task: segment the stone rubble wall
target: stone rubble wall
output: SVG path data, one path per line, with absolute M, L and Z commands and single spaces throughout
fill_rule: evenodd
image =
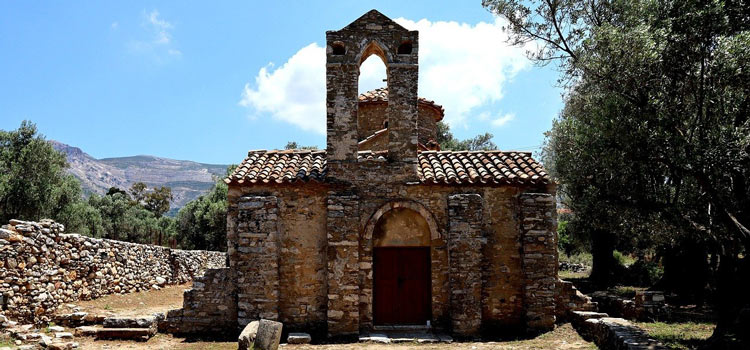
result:
M 557 322 L 563 322 L 569 320 L 570 312 L 575 311 L 598 311 L 597 303 L 592 301 L 592 299 L 576 289 L 572 282 L 559 279 L 556 282 L 555 305 L 556 303 L 556 316 Z
M 207 269 L 204 275 L 195 278 L 191 289 L 185 290 L 183 300 L 183 308 L 171 310 L 166 314 L 166 331 L 175 334 L 197 334 L 204 333 L 233 334 L 237 327 L 237 294 L 231 278 L 231 272 L 229 268 L 222 268 L 218 269 Z
M 556 216 L 556 202 L 553 194 L 545 193 L 524 193 L 519 197 L 522 218 L 521 229 L 523 257 L 523 267 L 525 278 L 525 309 L 526 323 L 528 330 L 533 332 L 553 330 L 556 318 L 555 294 L 558 264 L 556 234 L 557 221 Z
M 597 291 L 591 294 L 591 298 L 598 303 L 600 311 L 605 312 L 615 317 L 621 317 L 629 320 L 648 321 L 669 319 L 670 311 L 662 291 L 636 291 L 635 297 L 631 299 L 622 297 L 618 295 L 604 291 Z
M 226 266 L 226 254 L 222 252 L 177 250 L 164 247 L 85 237 L 77 234 L 64 234 L 64 226 L 51 220 L 32 222 L 12 220 L 0 229 L 0 294 L 5 315 L 26 322 L 48 322 L 52 314 L 61 304 L 92 299 L 115 293 L 127 293 L 151 289 L 155 286 L 185 283 L 203 274 L 206 269 Z
M 649 336 L 646 332 L 625 319 L 610 317 L 605 313 L 575 311 L 571 313 L 571 323 L 576 330 L 585 340 L 594 342 L 600 350 L 664 350 L 668 348 Z

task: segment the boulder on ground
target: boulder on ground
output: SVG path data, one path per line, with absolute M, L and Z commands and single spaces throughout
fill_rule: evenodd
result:
M 240 335 L 238 339 L 238 350 L 246 350 L 250 349 L 256 337 L 258 331 L 259 325 L 259 321 L 252 321 L 244 328 Z

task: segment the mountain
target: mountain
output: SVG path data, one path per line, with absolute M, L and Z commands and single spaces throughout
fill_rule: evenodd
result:
M 81 182 L 84 192 L 91 193 L 105 194 L 111 186 L 126 190 L 135 182 L 143 182 L 150 188 L 166 186 L 171 188 L 173 196 L 172 209 L 180 208 L 190 201 L 208 191 L 215 182 L 217 177 L 223 177 L 226 173 L 227 165 L 207 164 L 183 160 L 177 160 L 145 155 L 97 159 L 84 152 L 79 148 L 52 140 L 53 147 L 67 156 L 70 167 L 67 171 L 76 177 Z

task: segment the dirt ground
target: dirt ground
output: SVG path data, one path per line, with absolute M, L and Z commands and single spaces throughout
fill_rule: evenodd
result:
M 105 296 L 94 300 L 84 301 L 80 301 L 74 304 L 82 310 L 91 314 L 114 314 L 128 316 L 150 315 L 157 312 L 162 312 L 166 313 L 168 310 L 182 307 L 183 291 L 190 288 L 191 283 L 179 285 L 167 286 L 159 290 L 144 291 L 122 295 L 117 294 Z M 60 312 L 62 313 L 71 311 L 66 307 Z
M 281 349 L 300 350 L 403 350 L 416 348 L 420 350 L 441 350 L 458 349 L 481 350 L 495 349 L 508 350 L 555 349 L 568 350 L 597 349 L 594 345 L 582 339 L 569 324 L 559 326 L 553 331 L 531 339 L 497 342 L 473 342 L 446 344 L 420 344 L 412 343 L 386 344 L 361 343 L 314 345 L 282 345 Z M 110 295 L 96 300 L 79 302 L 74 304 L 88 313 L 128 315 L 147 315 L 157 312 L 165 312 L 170 309 L 181 307 L 183 290 L 189 288 L 190 284 L 184 285 L 169 286 L 162 289 L 123 295 Z M 145 342 L 96 340 L 88 337 L 75 337 L 82 349 L 117 350 L 121 349 L 146 350 L 165 350 L 169 349 L 192 350 L 233 350 L 237 348 L 236 341 L 214 342 L 202 340 L 195 341 L 164 334 L 159 334 Z
M 405 350 L 409 349 L 430 350 L 448 350 L 459 349 L 482 350 L 524 350 L 549 349 L 572 350 L 597 349 L 595 345 L 582 339 L 569 324 L 559 325 L 555 330 L 532 339 L 498 342 L 466 342 L 447 344 L 423 344 L 409 343 L 387 344 L 360 343 L 344 344 L 306 345 L 289 345 L 283 344 L 279 349 L 298 350 Z M 181 338 L 176 338 L 169 335 L 159 334 L 146 342 L 98 341 L 91 338 L 77 338 L 81 345 L 81 349 L 90 349 L 115 350 L 123 349 L 146 350 L 165 350 L 169 349 L 192 350 L 233 350 L 237 348 L 237 342 L 221 342 L 191 341 Z

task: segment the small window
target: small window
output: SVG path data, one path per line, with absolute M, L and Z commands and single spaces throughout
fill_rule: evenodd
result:
M 412 52 L 412 42 L 409 40 L 402 42 L 401 44 L 398 48 L 398 54 L 402 55 L 403 54 L 411 54 Z
M 341 42 L 337 41 L 332 44 L 333 54 L 334 55 L 344 55 L 346 51 L 345 45 Z
M 388 121 L 384 121 L 383 125 L 383 129 L 387 129 L 388 127 Z

